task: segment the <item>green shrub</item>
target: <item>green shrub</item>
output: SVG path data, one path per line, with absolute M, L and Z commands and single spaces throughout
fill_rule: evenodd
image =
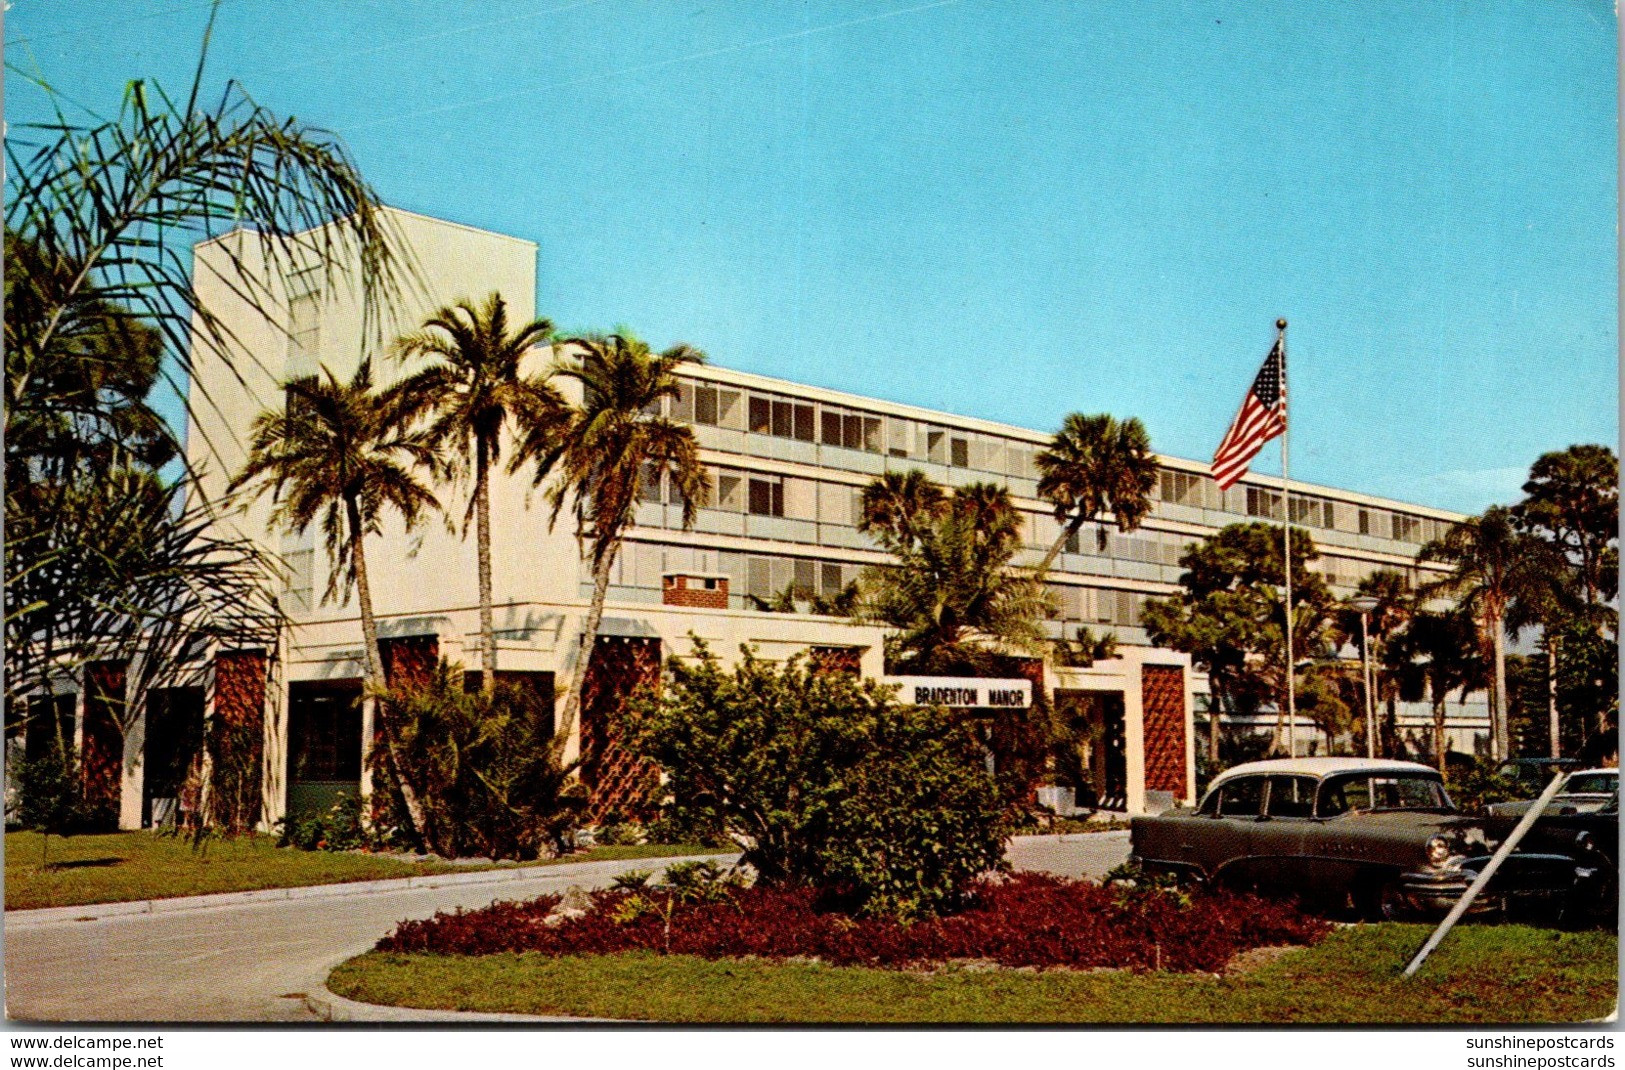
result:
M 18 791 L 17 822 L 22 828 L 42 833 L 42 866 L 48 862 L 49 835 L 68 836 L 80 830 L 85 824 L 80 767 L 72 746 L 58 738 L 52 739 L 39 757 L 18 762 L 14 771 Z
M 1500 770 L 1499 762 L 1486 758 L 1476 758 L 1469 764 L 1453 765 L 1448 769 L 1447 788 L 1452 800 L 1464 813 L 1477 814 L 1490 804 L 1531 797 L 1514 776 Z
M 421 801 L 425 815 L 425 848 L 444 857 L 483 857 L 528 860 L 544 854 L 567 854 L 587 803 L 585 789 L 573 776 L 574 766 L 561 763 L 562 741 L 552 735 L 552 710 L 526 689 L 500 683 L 491 694 L 464 691 L 462 667 L 442 662 L 428 681 L 398 685 L 379 694 L 380 716 L 387 717 L 397 740 L 403 768 L 394 768 L 390 748 L 378 747 L 373 750 L 376 795 L 388 801 L 386 820 L 397 828 L 409 828 L 397 784 L 403 776 Z
M 310 850 L 342 851 L 363 849 L 382 850 L 406 846 L 396 829 L 382 822 L 363 822 L 364 806 L 359 796 L 341 793 L 326 812 L 292 815 L 277 822 L 280 832 L 279 846 Z
M 814 672 L 801 657 L 777 666 L 745 652 L 738 667 L 728 672 L 698 641 L 696 660 L 668 662 L 669 686 L 660 696 L 644 694 L 629 706 L 634 745 L 667 773 L 669 797 L 663 820 L 686 830 L 718 830 L 741 842 L 744 860 L 764 884 L 808 884 L 842 895 L 862 912 L 912 918 L 958 905 L 976 875 L 1000 867 L 1008 832 L 1003 802 L 971 725 L 942 711 L 897 705 L 886 690 L 843 674 Z

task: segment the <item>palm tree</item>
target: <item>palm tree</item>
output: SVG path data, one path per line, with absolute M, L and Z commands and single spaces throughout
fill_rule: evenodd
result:
M 690 529 L 710 492 L 710 479 L 698 456 L 699 446 L 690 428 L 658 415 L 661 399 L 678 397 L 677 369 L 686 364 L 704 362 L 704 353 L 683 343 L 655 354 L 645 342 L 623 331 L 612 334 L 583 336 L 562 343 L 581 350 L 581 361 L 559 364 L 553 374 L 578 382 L 583 394 L 579 407 L 560 425 L 549 421 L 525 426 L 509 470 L 532 464 L 536 486 L 552 481 L 547 493 L 552 509 L 550 524 L 555 524 L 566 502 L 572 503 L 578 539 L 589 540 L 593 594 L 582 632 L 580 653 L 557 733 L 561 743 L 569 739 L 579 713 L 585 679 L 604 609 L 613 565 L 627 530 L 632 527 L 645 480 L 668 478 L 682 500 L 682 526 Z
M 374 390 L 370 361 L 363 361 L 349 382 L 342 382 L 324 366 L 321 374 L 286 384 L 287 405 L 261 413 L 252 426 L 248 458 L 231 488 L 251 487 L 256 497 L 270 490 L 274 499 L 271 524 L 297 535 L 319 523 L 331 565 L 324 601 L 334 599 L 353 586 L 357 593 L 364 640 L 363 750 L 370 750 L 377 696 L 386 686 L 365 554 L 365 536 L 380 533 L 385 510 L 394 510 L 411 531 L 426 513 L 440 508 L 433 494 L 415 478 L 413 468 L 435 464 L 424 433 L 403 428 L 396 397 Z M 423 808 L 405 778 L 397 777 L 415 834 L 421 837 L 424 827 Z M 397 739 L 387 719 L 379 727 L 393 760 Z
M 1397 669 L 1399 689 L 1405 692 L 1407 700 L 1425 698 L 1430 702 L 1433 718 L 1433 745 L 1435 765 L 1445 772 L 1447 754 L 1445 703 L 1451 691 L 1460 690 L 1465 698 L 1466 694 L 1483 686 L 1487 668 L 1479 652 L 1476 624 L 1468 613 L 1458 609 L 1442 612 L 1418 612 L 1393 642 L 1391 661 Z
M 191 246 L 233 230 L 217 261 L 236 300 L 276 324 L 285 313 L 264 279 L 291 268 L 359 263 L 365 320 L 376 328 L 412 279 L 396 229 L 342 143 L 332 134 L 258 105 L 234 82 L 205 98 L 202 56 L 190 86 L 172 95 L 151 82 L 129 82 L 121 105 L 99 113 L 69 101 L 42 79 L 28 78 L 49 97 L 56 114 L 46 123 L 13 123 L 5 140 L 7 191 L 5 214 L 6 694 L 8 701 L 42 685 L 69 649 L 142 653 L 130 670 L 151 680 L 190 669 L 173 637 L 194 631 L 231 641 L 233 605 L 253 609 L 252 634 L 263 636 L 275 604 L 267 589 L 241 598 L 255 583 L 242 569 L 227 584 L 217 548 L 245 564 L 257 551 L 245 540 L 222 540 L 191 471 L 168 494 L 177 507 L 152 510 L 146 493 L 130 493 L 127 476 L 159 471 L 183 450 L 172 429 L 147 405 L 162 381 L 192 408 L 213 402 L 184 383 L 194 360 L 243 361 L 241 345 L 193 286 Z M 112 525 L 84 524 L 91 503 L 124 511 Z M 122 523 L 144 532 L 148 543 L 107 541 Z M 139 555 L 142 583 L 112 575 Z M 208 623 L 196 624 L 176 599 L 207 607 Z
M 397 385 L 403 419 L 410 421 L 426 415 L 425 443 L 438 452 L 449 446 L 454 450 L 454 470 L 462 477 L 472 472 L 473 490 L 464 518 L 464 535 L 472 517 L 476 533 L 482 660 L 482 689 L 487 695 L 495 691 L 497 647 L 493 616 L 490 515 L 490 470 L 501 461 L 503 430 L 511 420 L 521 427 L 538 430 L 562 427 L 567 415 L 566 403 L 544 375 L 526 375 L 521 368 L 529 349 L 550 339 L 554 326 L 546 319 L 536 319 L 509 334 L 506 303 L 494 291 L 479 308 L 466 301 L 439 310 L 420 330 L 400 337 L 395 346 L 402 359 L 424 355 L 434 361 Z
M 1416 597 L 1409 578 L 1398 569 L 1384 568 L 1375 570 L 1360 581 L 1356 589 L 1357 596 L 1375 599 L 1375 605 L 1366 612 L 1366 631 L 1372 648 L 1370 655 L 1375 696 L 1372 704 L 1385 703 L 1385 716 L 1379 736 L 1380 753 L 1391 754 L 1395 739 L 1397 720 L 1397 686 L 1392 679 L 1384 679 L 1384 656 L 1391 640 L 1400 634 L 1416 611 Z M 1361 639 L 1360 613 L 1346 603 L 1338 614 L 1337 628 L 1340 640 L 1353 644 L 1358 650 Z M 1366 657 L 1367 651 L 1359 650 L 1361 657 Z
M 1552 581 L 1562 573 L 1561 564 L 1547 542 L 1516 530 L 1511 509 L 1494 505 L 1477 517 L 1470 517 L 1452 526 L 1442 538 L 1423 546 L 1418 560 L 1445 563 L 1451 570 L 1448 576 L 1423 587 L 1422 596 L 1445 595 L 1456 598 L 1477 623 L 1480 643 L 1488 648 L 1493 666 L 1491 717 L 1492 755 L 1497 760 L 1509 757 L 1505 647 L 1504 640 L 1520 605 L 1546 601 Z
M 1037 455 L 1039 496 L 1051 502 L 1063 530 L 1035 570 L 1042 579 L 1068 541 L 1074 537 L 1085 522 L 1098 520 L 1104 513 L 1111 513 L 1120 531 L 1133 531 L 1152 510 L 1150 495 L 1157 482 L 1159 464 L 1150 449 L 1149 435 L 1137 417 L 1121 421 L 1107 414 L 1089 415 L 1069 413 L 1048 447 Z M 1100 548 L 1105 549 L 1106 533 L 1103 525 L 1096 534 Z
M 872 482 L 863 493 L 859 528 L 894 556 L 894 563 L 865 573 L 865 614 L 898 628 L 890 660 L 917 672 L 954 672 L 989 668 L 1001 648 L 1036 649 L 1043 638 L 1037 623 L 1047 605 L 1038 579 L 1013 569 L 1012 561 L 1023 545 L 1021 516 L 1004 488 L 988 484 L 969 484 L 951 495 L 915 471 L 903 476 L 892 472 Z

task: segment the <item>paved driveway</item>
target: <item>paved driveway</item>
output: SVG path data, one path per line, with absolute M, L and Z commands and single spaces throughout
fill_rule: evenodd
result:
M 368 949 L 400 920 L 428 916 L 439 910 L 482 907 L 497 898 L 525 898 L 578 885 L 600 887 L 621 871 L 655 866 L 653 860 L 563 865 L 536 879 L 328 898 L 287 900 L 172 913 L 126 915 L 95 921 L 30 925 L 7 918 L 5 938 L 6 1012 L 10 1018 L 39 1021 L 171 1021 L 188 1020 L 311 1021 L 301 995 L 317 989 L 333 966 Z M 1127 833 L 1098 833 L 1053 837 L 1023 837 L 1012 843 L 1010 855 L 1016 867 L 1097 877 L 1127 856 Z

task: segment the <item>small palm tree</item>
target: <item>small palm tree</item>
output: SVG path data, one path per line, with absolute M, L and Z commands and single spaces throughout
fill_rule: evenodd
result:
M 354 376 L 345 383 L 324 367 L 320 375 L 289 382 L 285 407 L 264 411 L 252 425 L 248 460 L 231 485 L 233 490 L 249 486 L 257 497 L 270 490 L 275 502 L 270 523 L 296 535 L 319 523 L 332 567 L 323 601 L 334 600 L 353 586 L 357 594 L 364 638 L 364 724 L 373 723 L 377 695 L 386 687 L 365 553 L 365 537 L 380 533 L 383 515 L 388 509 L 398 513 L 409 531 L 439 505 L 433 494 L 417 480 L 413 468 L 433 465 L 433 454 L 422 432 L 403 430 L 394 397 L 374 389 L 370 361 L 363 361 Z M 403 796 L 417 836 L 424 828 L 422 807 L 409 786 L 402 782 Z M 390 724 L 381 722 L 382 735 L 393 756 L 396 740 Z M 364 732 L 363 747 L 370 746 L 370 737 Z
M 501 459 L 503 430 L 510 422 L 539 434 L 564 426 L 568 406 L 544 375 L 525 375 L 521 366 L 532 347 L 550 340 L 554 326 L 546 319 L 537 319 L 509 333 L 506 304 L 499 294 L 493 292 L 479 308 L 466 301 L 439 310 L 420 330 L 400 337 L 395 346 L 402 359 L 426 355 L 432 362 L 397 385 L 401 415 L 409 422 L 425 416 L 424 441 L 437 452 L 451 447 L 454 471 L 463 478 L 472 473 L 473 489 L 464 518 L 464 535 L 472 518 L 476 535 L 483 692 L 494 692 L 497 655 L 492 592 L 490 471 Z
M 1149 434 L 1137 417 L 1121 421 L 1107 414 L 1089 415 L 1070 413 L 1048 447 L 1037 455 L 1039 496 L 1053 503 L 1056 519 L 1064 528 L 1038 566 L 1036 573 L 1042 579 L 1066 544 L 1074 538 L 1083 524 L 1111 513 L 1120 532 L 1134 531 L 1151 511 L 1151 493 L 1156 484 L 1160 465 L 1150 450 Z M 1106 532 L 1103 526 L 1097 532 L 1098 547 L 1105 550 Z
M 701 351 L 682 343 L 655 354 L 646 343 L 625 331 L 607 335 L 588 335 L 562 343 L 581 350 L 581 362 L 559 364 L 554 374 L 580 383 L 583 393 L 580 405 L 561 426 L 545 422 L 526 427 L 509 469 L 532 464 L 536 486 L 552 480 L 548 492 L 554 524 L 568 501 L 574 513 L 578 539 L 588 540 L 593 592 L 582 635 L 580 655 L 558 728 L 558 739 L 568 740 L 579 712 L 586 673 L 604 609 L 613 565 L 627 530 L 632 527 L 646 480 L 668 478 L 682 499 L 682 526 L 690 529 L 710 492 L 710 479 L 699 459 L 699 446 L 690 428 L 658 415 L 661 399 L 678 396 L 677 368 L 706 359 Z
M 903 475 L 889 473 L 864 488 L 859 528 L 894 556 L 894 563 L 866 572 L 865 613 L 898 629 L 889 661 L 915 672 L 949 672 L 990 669 L 1004 648 L 1037 650 L 1043 638 L 1038 622 L 1048 607 L 1040 583 L 1033 577 L 1010 566 L 1021 547 L 1022 519 L 1004 487 L 973 483 L 949 495 L 923 475 L 913 472 Z
M 1492 709 L 1492 757 L 1498 760 L 1509 756 L 1505 644 L 1506 633 L 1521 613 L 1521 605 L 1546 602 L 1554 579 L 1562 575 L 1562 565 L 1547 542 L 1516 530 L 1510 509 L 1493 505 L 1480 516 L 1470 517 L 1452 526 L 1443 538 L 1424 545 L 1418 560 L 1444 563 L 1452 569 L 1447 576 L 1423 588 L 1423 596 L 1444 595 L 1456 598 L 1477 622 L 1480 641 L 1489 651 L 1493 667 Z

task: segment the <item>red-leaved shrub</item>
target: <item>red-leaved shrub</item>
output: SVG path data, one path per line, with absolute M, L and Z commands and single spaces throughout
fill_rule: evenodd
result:
M 831 964 L 901 968 L 928 966 L 958 960 L 987 960 L 1005 967 L 1162 969 L 1176 971 L 1218 971 L 1236 953 L 1263 946 L 1314 944 L 1329 931 L 1328 923 L 1285 904 L 1238 893 L 1202 893 L 1189 898 L 1153 890 L 1129 895 L 1089 882 L 1027 873 L 979 882 L 971 905 L 957 913 L 905 925 L 889 919 L 859 918 L 821 908 L 813 890 L 786 888 L 740 888 L 721 901 L 686 904 L 669 900 L 661 889 L 597 892 L 586 915 L 546 924 L 544 920 L 559 901 L 557 895 L 402 923 L 377 946 L 382 951 L 473 955 L 528 951 L 559 955 L 650 950 L 716 959 L 749 956 L 776 959 L 807 956 Z

